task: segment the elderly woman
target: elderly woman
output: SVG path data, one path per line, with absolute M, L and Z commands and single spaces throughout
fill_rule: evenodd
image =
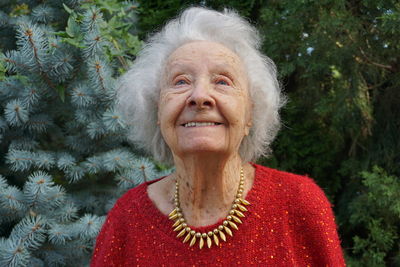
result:
M 238 265 L 279 266 L 345 266 L 331 208 L 322 190 L 309 178 L 264 167 L 250 162 L 267 153 L 270 145 L 279 128 L 278 110 L 283 102 L 272 61 L 259 52 L 260 41 L 257 31 L 233 11 L 218 12 L 201 8 L 191 8 L 184 11 L 178 18 L 171 21 L 148 41 L 131 68 L 122 79 L 118 94 L 119 106 L 132 126 L 131 139 L 149 151 L 157 161 L 175 165 L 175 172 L 168 176 L 144 183 L 128 192 L 120 198 L 110 212 L 98 238 L 91 266 L 234 266 Z

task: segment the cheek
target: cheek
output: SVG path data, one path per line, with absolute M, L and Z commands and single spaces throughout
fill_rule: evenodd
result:
M 182 99 L 178 96 L 170 95 L 161 95 L 160 98 L 158 106 L 158 119 L 162 128 L 161 130 L 163 130 L 163 128 L 167 129 L 173 127 L 184 105 L 181 100 Z

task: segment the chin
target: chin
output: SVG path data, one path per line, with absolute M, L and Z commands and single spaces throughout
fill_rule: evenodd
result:
M 217 147 L 208 145 L 199 145 L 197 146 L 185 147 L 180 149 L 181 153 L 178 154 L 180 154 L 184 157 L 185 156 L 193 156 L 197 155 L 202 156 L 206 155 L 211 156 L 219 154 L 224 154 L 227 152 L 226 148 Z

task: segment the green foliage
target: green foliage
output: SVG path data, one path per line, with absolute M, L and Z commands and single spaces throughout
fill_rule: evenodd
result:
M 353 251 L 358 260 L 352 265 L 357 266 L 384 266 L 387 260 L 394 263 L 399 263 L 400 257 L 398 253 L 400 249 L 399 244 L 400 198 L 400 182 L 398 177 L 388 175 L 382 168 L 374 167 L 372 172 L 362 172 L 361 174 L 363 187 L 359 189 L 359 195 L 351 201 L 349 205 L 351 215 L 349 219 L 352 226 L 358 228 L 358 234 L 353 237 L 354 243 Z
M 399 24 L 400 7 L 397 1 L 322 1 L 317 2 L 305 1 L 272 1 L 265 5 L 260 13 L 260 29 L 265 36 L 264 51 L 277 63 L 283 85 L 289 97 L 289 103 L 282 113 L 284 127 L 274 145 L 274 157 L 263 163 L 295 172 L 308 174 L 320 184 L 334 203 L 341 235 L 349 266 L 378 266 L 398 264 L 399 246 L 391 245 L 399 234 L 398 221 L 393 220 L 396 213 L 385 203 L 387 194 L 399 189 L 397 183 L 388 183 L 386 187 L 380 187 L 381 192 L 373 191 L 367 194 L 362 194 L 365 203 L 374 203 L 382 212 L 365 212 L 369 208 L 352 210 L 348 204 L 358 198 L 364 187 L 358 178 L 360 172 L 370 170 L 375 164 L 398 177 L 400 176 L 400 144 L 398 136 L 400 129 L 398 118 L 400 114 L 400 100 L 398 71 L 400 62 L 397 52 L 399 44 Z M 367 216 L 362 223 L 354 220 L 355 216 Z M 379 197 L 383 202 L 374 200 Z M 381 178 L 386 176 L 381 173 Z

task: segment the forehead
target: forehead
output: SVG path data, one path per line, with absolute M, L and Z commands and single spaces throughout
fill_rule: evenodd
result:
M 185 44 L 176 49 L 169 57 L 167 63 L 167 67 L 173 67 L 177 65 L 179 66 L 183 64 L 192 62 L 200 60 L 201 62 L 208 63 L 219 66 L 224 66 L 242 70 L 243 69 L 243 65 L 238 55 L 228 48 L 221 44 L 213 42 L 205 41 L 194 41 Z

